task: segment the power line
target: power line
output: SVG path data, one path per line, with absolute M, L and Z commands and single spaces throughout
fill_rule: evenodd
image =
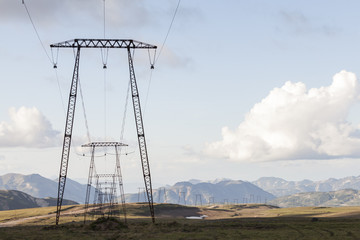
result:
M 82 89 L 80 79 L 79 77 L 79 86 L 81 101 L 83 109 L 83 116 L 85 121 L 85 125 L 87 133 L 87 137 L 90 144 L 91 141 L 90 134 L 87 118 L 87 117 L 85 109 L 85 104 L 84 102 Z
M 104 97 L 103 95 L 104 99 L 104 141 L 108 140 L 107 139 L 107 82 L 106 73 L 106 69 L 104 69 L 104 78 L 103 76 L 104 80 L 103 85 Z
M 159 52 L 159 55 L 157 57 L 155 62 L 153 63 L 157 62 L 162 52 L 164 46 L 166 42 L 172 27 L 174 21 L 180 5 L 181 1 L 182 0 L 178 0 L 178 3 L 174 12 L 173 17 L 172 19 L 169 27 L 165 38 Z
M 107 136 L 107 97 L 106 90 L 107 92 L 106 81 L 107 81 L 106 74 L 107 65 L 108 55 L 108 50 L 110 49 L 103 50 L 101 47 L 101 54 L 103 66 L 104 73 L 103 77 L 104 81 L 104 139 L 106 142 Z M 106 0 L 103 0 L 103 36 L 105 40 L 106 32 Z M 106 156 L 105 159 L 106 161 Z
M 126 122 L 127 109 L 129 100 L 130 90 L 130 86 L 131 82 L 129 81 L 127 89 L 127 92 L 126 97 L 124 110 L 122 122 L 120 137 L 120 141 L 122 141 L 124 138 L 125 120 Z
M 151 69 L 150 74 L 148 86 L 146 94 L 145 102 L 143 110 L 144 114 L 144 118 L 145 116 L 147 106 L 148 98 L 150 90 L 151 82 L 152 81 L 153 69 Z
M 47 50 L 46 49 L 44 44 L 38 32 L 35 24 L 33 20 L 32 19 L 30 12 L 24 0 L 22 0 L 22 3 L 25 9 L 29 19 L 31 23 L 37 37 L 41 45 L 43 50 L 51 64 L 52 64 L 55 71 L 55 74 L 57 82 L 59 93 L 61 99 L 64 115 L 66 115 L 65 110 L 65 105 L 63 99 L 59 77 L 57 71 L 57 66 L 58 54 L 57 52 L 56 60 L 54 60 L 54 57 L 52 52 L 51 51 L 52 57 L 51 59 L 50 56 Z
M 152 62 L 151 61 L 151 57 L 149 52 L 149 59 L 151 66 L 151 70 L 149 80 L 149 82 L 146 95 L 144 109 L 144 116 L 146 110 L 149 93 L 152 79 L 152 75 L 155 63 L 157 62 L 161 54 L 168 37 L 172 27 L 174 21 L 178 11 L 181 1 L 182 0 L 178 0 L 178 2 L 173 15 L 172 19 L 165 37 L 159 52 L 158 56 L 156 58 L 156 51 L 155 49 L 154 58 Z
M 32 25 L 34 30 L 41 45 L 45 53 L 51 64 L 54 64 L 50 57 L 50 56 L 47 51 L 43 42 L 40 37 L 36 27 L 32 19 L 29 11 L 24 0 L 22 0 L 22 4 L 24 5 L 26 11 Z
M 57 69 L 56 68 L 54 69 L 57 81 L 57 82 L 59 93 L 61 100 L 63 111 L 65 117 L 66 115 L 65 104 L 63 98 L 62 92 L 59 80 Z

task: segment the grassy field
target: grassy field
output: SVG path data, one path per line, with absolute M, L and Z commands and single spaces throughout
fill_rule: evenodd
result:
M 58 227 L 54 225 L 54 214 L 55 208 L 44 208 L 17 210 L 17 218 L 30 217 L 37 217 L 20 223 L 12 227 L 0 227 L 0 239 L 48 239 L 52 238 L 61 239 L 193 239 L 360 239 L 360 207 L 323 208 L 315 207 L 279 209 L 264 205 L 243 205 L 200 207 L 189 207 L 167 204 L 154 205 L 157 216 L 155 225 L 150 220 L 146 204 L 128 204 L 128 225 L 124 224 L 122 220 L 96 222 L 92 221 L 83 224 L 83 216 L 79 212 L 83 206 L 70 206 L 65 209 L 61 218 L 61 223 Z M 2 211 L 0 215 L 0 226 L 13 219 L 11 211 Z M 187 220 L 183 216 L 195 216 L 205 214 L 209 216 L 206 220 Z

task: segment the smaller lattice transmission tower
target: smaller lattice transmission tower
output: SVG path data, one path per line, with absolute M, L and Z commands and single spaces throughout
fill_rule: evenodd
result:
M 119 148 L 122 147 L 129 146 L 119 142 L 92 142 L 87 144 L 82 145 L 82 147 L 87 147 L 91 148 L 91 156 L 88 179 L 86 195 L 85 202 L 84 223 L 86 222 L 86 218 L 88 213 L 90 200 L 91 190 L 93 184 L 95 179 L 95 188 L 94 201 L 91 211 L 92 215 L 103 215 L 107 214 L 110 216 L 115 215 L 116 211 L 117 212 L 115 208 L 118 203 L 121 202 L 121 209 L 126 223 L 126 213 L 125 200 L 122 176 L 120 162 Z M 97 148 L 106 148 L 108 147 L 114 147 L 115 153 L 115 164 L 114 168 L 110 168 L 115 171 L 112 173 L 97 173 L 96 169 L 95 158 L 95 153 Z M 118 211 L 120 214 L 120 209 Z

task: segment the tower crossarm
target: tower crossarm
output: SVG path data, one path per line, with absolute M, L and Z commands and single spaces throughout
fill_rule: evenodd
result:
M 115 147 L 122 146 L 127 146 L 129 145 L 119 142 L 92 142 L 90 143 L 85 144 L 80 146 L 83 147 L 106 147 L 117 146 Z
M 155 49 L 158 47 L 157 46 L 138 41 L 130 39 L 72 39 L 74 40 L 70 40 L 58 43 L 52 44 L 49 46 L 52 48 L 134 48 L 151 49 Z
M 116 176 L 116 174 L 102 173 L 104 174 L 96 174 L 97 177 L 102 178 L 111 178 Z

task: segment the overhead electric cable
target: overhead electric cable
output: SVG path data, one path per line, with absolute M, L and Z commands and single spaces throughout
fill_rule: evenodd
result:
M 104 141 L 106 141 L 107 137 L 107 97 L 106 90 L 107 92 L 106 81 L 106 69 L 104 69 L 104 87 L 103 85 L 104 89 L 103 88 L 104 92 Z
M 60 83 L 57 68 L 58 58 L 59 52 L 59 48 L 57 48 L 56 55 L 56 57 L 54 57 L 53 49 L 51 47 L 51 55 L 52 59 L 53 67 L 55 74 L 57 82 L 59 93 L 61 100 L 63 110 L 64 114 L 65 117 L 66 115 L 66 110 L 64 100 Z
M 155 63 L 157 62 L 161 54 L 166 42 L 171 30 L 176 16 L 181 2 L 181 0 L 178 0 L 177 6 L 176 7 L 171 21 L 165 37 L 163 42 L 160 48 L 159 53 L 156 58 L 156 49 L 154 53 L 153 61 L 151 63 L 151 59 L 150 52 L 147 53 L 149 53 L 150 69 L 153 70 L 154 68 Z M 148 99 L 151 83 L 152 79 L 152 75 L 153 71 L 151 71 L 150 74 L 148 86 L 146 95 L 145 102 L 143 110 L 144 114 L 145 115 Z
M 122 124 L 120 138 L 120 142 L 124 139 L 124 135 L 125 123 L 127 112 L 127 108 L 129 100 L 130 90 L 130 86 L 131 82 L 129 80 L 127 91 L 125 103 L 124 112 L 122 122 Z
M 160 49 L 159 54 L 156 59 L 156 61 L 154 61 L 154 65 L 155 63 L 156 62 L 157 62 L 162 52 L 164 46 L 166 42 L 172 27 L 174 21 L 180 5 L 181 1 L 182 0 L 178 0 L 178 3 L 174 12 L 173 17 L 172 19 L 166 35 L 162 45 Z
M 57 69 L 54 69 L 56 78 L 57 79 L 57 83 L 60 96 L 63 110 L 64 116 L 66 116 L 65 104 L 63 98 L 62 92 L 59 80 Z
M 107 156 L 108 155 L 117 156 L 115 155 L 120 155 L 118 152 L 118 154 L 109 152 L 108 153 L 104 154 L 106 153 L 102 154 L 94 155 L 94 157 L 98 158 Z M 90 153 L 89 155 L 84 154 L 76 153 L 77 156 L 82 157 L 92 157 Z M 131 151 L 131 152 L 122 153 L 121 155 L 125 155 L 131 154 L 135 153 L 135 151 Z
M 104 51 L 101 47 L 101 54 L 103 66 L 104 74 L 103 73 L 104 85 L 104 139 L 106 142 L 107 136 L 107 97 L 106 90 L 107 92 L 106 83 L 106 71 L 107 67 L 108 53 L 109 49 L 104 49 Z M 106 0 L 103 0 L 103 34 L 104 40 L 106 37 Z M 105 149 L 105 156 L 106 154 L 106 147 Z
M 34 30 L 41 45 L 47 57 L 52 64 L 53 64 L 52 60 L 51 60 L 50 56 L 47 51 L 43 42 L 40 37 L 36 27 L 31 17 L 30 13 L 24 0 L 22 0 L 22 4 L 24 5 L 26 11 L 32 25 Z
M 103 76 L 104 82 L 104 141 L 107 141 L 107 83 L 106 72 L 107 68 L 105 63 L 103 66 L 103 70 L 104 74 Z M 107 165 L 107 156 L 106 158 L 107 152 L 107 147 L 104 147 L 105 159 L 105 161 L 103 165 L 106 173 Z
M 84 101 L 82 89 L 80 79 L 80 77 L 78 81 L 79 85 L 80 95 L 82 104 L 83 112 L 83 113 L 85 124 L 86 129 L 87 133 L 88 142 L 91 143 L 91 141 L 89 129 L 88 125 L 87 116 L 86 114 Z
M 29 19 L 31 23 L 37 37 L 41 45 L 43 50 L 51 64 L 52 64 L 55 71 L 55 74 L 59 91 L 60 96 L 62 104 L 64 115 L 66 115 L 64 100 L 63 99 L 61 87 L 57 71 L 57 63 L 58 57 L 58 53 L 57 51 L 56 61 L 54 61 L 53 53 L 51 51 L 52 57 L 51 59 L 50 56 L 47 50 L 46 49 L 44 44 L 38 32 L 35 24 L 33 20 L 32 19 L 30 12 L 24 0 L 22 0 L 22 3 L 27 13 Z
M 144 118 L 145 116 L 147 105 L 148 99 L 151 83 L 153 71 L 153 69 L 151 69 L 150 74 L 148 86 L 146 94 L 145 102 L 143 110 L 144 114 L 143 112 Z

